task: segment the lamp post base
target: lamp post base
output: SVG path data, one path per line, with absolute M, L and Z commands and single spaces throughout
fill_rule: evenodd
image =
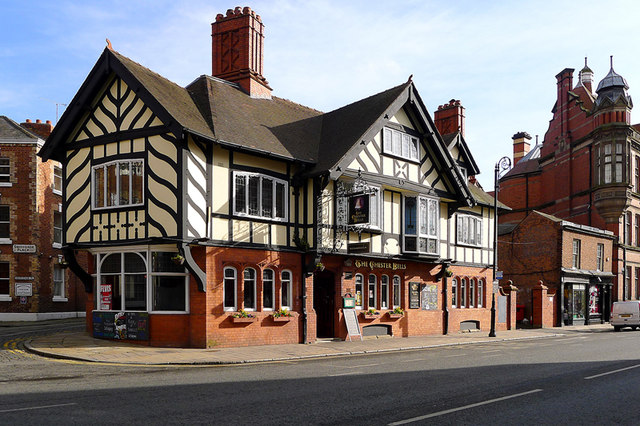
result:
M 495 293 L 492 294 L 491 315 L 491 328 L 488 337 L 496 337 L 495 326 Z

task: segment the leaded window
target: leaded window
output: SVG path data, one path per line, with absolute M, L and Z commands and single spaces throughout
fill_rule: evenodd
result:
M 439 201 L 431 198 L 406 196 L 404 199 L 404 234 L 403 239 L 405 252 L 413 252 L 433 254 L 438 254 L 438 243 L 437 239 L 438 233 L 439 209 Z
M 252 173 L 234 172 L 234 195 L 233 202 L 234 212 L 236 215 L 277 220 L 286 220 L 287 216 L 287 201 L 288 183 L 283 180 L 268 176 Z
M 93 178 L 92 182 L 93 188 L 93 208 L 100 208 L 143 205 L 143 175 L 144 169 L 142 160 L 128 160 L 107 163 L 93 167 Z

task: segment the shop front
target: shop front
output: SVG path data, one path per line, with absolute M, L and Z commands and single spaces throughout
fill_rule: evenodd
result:
M 561 303 L 563 323 L 565 325 L 586 325 L 598 323 L 603 323 L 609 321 L 611 300 L 612 274 L 602 274 L 602 276 L 592 277 L 565 276 L 565 280 L 562 284 L 563 289 L 561 293 L 562 297 Z

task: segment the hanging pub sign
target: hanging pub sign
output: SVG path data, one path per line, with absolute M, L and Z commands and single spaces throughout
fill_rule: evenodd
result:
M 352 225 L 359 224 L 364 224 L 369 223 L 369 194 L 361 194 L 359 195 L 354 195 L 349 198 L 349 208 L 348 223 Z

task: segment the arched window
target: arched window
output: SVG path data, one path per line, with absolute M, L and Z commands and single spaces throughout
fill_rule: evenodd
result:
M 244 299 L 243 308 L 246 310 L 256 310 L 256 271 L 252 268 L 245 268 L 243 276 Z
M 355 279 L 355 305 L 356 309 L 362 309 L 363 305 L 363 292 L 364 278 L 362 274 L 356 274 Z
M 274 296 L 275 292 L 274 277 L 274 271 L 270 269 L 264 269 L 262 279 L 263 303 L 263 310 L 274 310 Z
M 235 268 L 231 267 L 224 267 L 224 301 L 223 303 L 225 311 L 233 311 L 237 310 L 237 273 Z
M 281 308 L 285 309 L 292 310 L 293 305 L 292 300 L 292 275 L 290 271 L 286 270 L 281 272 Z
M 463 308 L 467 307 L 467 290 L 468 282 L 466 278 L 462 278 L 461 281 L 461 286 L 460 303 L 460 307 Z
M 388 309 L 389 307 L 389 277 L 386 275 L 382 275 L 381 278 L 381 299 L 380 306 L 381 304 L 381 309 Z
M 480 307 L 484 307 L 484 280 L 480 279 L 478 282 L 477 301 L 477 307 L 482 308 Z
M 401 280 L 399 276 L 394 276 L 393 279 L 393 308 L 400 307 L 401 307 Z
M 476 280 L 473 278 L 470 279 L 469 292 L 469 307 L 471 308 L 475 307 L 475 292 Z
M 457 278 L 453 278 L 452 280 L 451 297 L 451 302 L 452 308 L 454 308 L 458 307 L 458 301 L 459 303 L 458 296 L 458 282 Z
M 372 274 L 369 275 L 368 290 L 368 308 L 371 309 L 375 309 L 376 307 L 376 287 L 377 279 L 376 275 Z

